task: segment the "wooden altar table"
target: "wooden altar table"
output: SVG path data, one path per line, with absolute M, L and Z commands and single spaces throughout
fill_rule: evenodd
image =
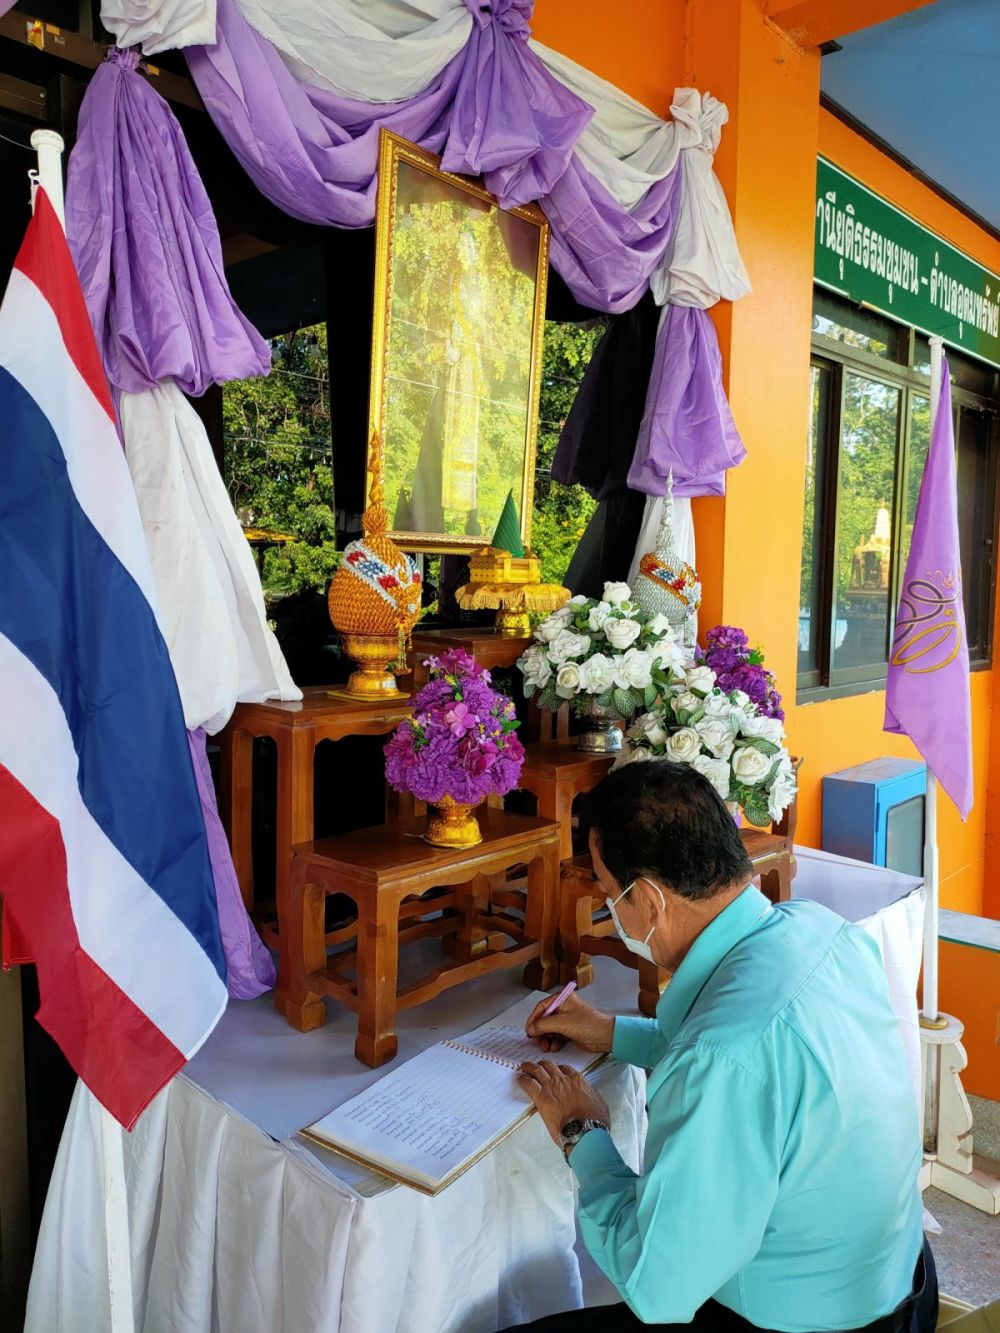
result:
M 616 757 L 612 754 L 592 754 L 579 750 L 575 738 L 565 737 L 561 739 L 532 742 L 526 748 L 525 762 L 518 785 L 536 796 L 538 816 L 557 822 L 559 828 L 561 861 L 573 857 L 572 822 L 574 801 L 577 796 L 590 791 L 607 775 Z
M 559 869 L 558 827 L 551 822 L 482 808 L 479 813 L 483 843 L 467 849 L 440 849 L 422 841 L 425 819 L 403 821 L 301 845 L 295 849 L 290 889 L 279 907 L 281 963 L 275 1005 L 291 1025 L 304 1033 L 326 1022 L 325 995 L 358 1014 L 357 1058 L 373 1067 L 396 1055 L 395 1012 L 428 1001 L 442 990 L 488 972 L 524 964 L 524 982 L 529 988 L 546 989 L 556 980 L 555 936 Z M 450 960 L 439 955 L 430 971 L 416 983 L 398 989 L 401 945 L 434 937 L 449 945 Z M 356 902 L 357 918 L 341 930 L 324 931 L 325 898 L 344 893 Z M 527 889 L 523 895 L 506 889 L 507 871 L 527 866 Z M 523 918 L 503 909 L 523 903 Z M 327 949 L 341 945 L 350 947 L 328 957 Z
M 235 869 L 246 906 L 253 907 L 253 870 L 251 834 L 253 739 L 266 736 L 274 740 L 277 751 L 277 783 L 275 885 L 279 907 L 288 890 L 293 845 L 311 840 L 314 832 L 314 754 L 318 744 L 351 736 L 388 734 L 410 711 L 410 699 L 370 703 L 329 696 L 328 687 L 305 688 L 302 701 L 272 701 L 238 704 L 228 725 L 220 735 L 220 815 L 231 846 Z M 261 930 L 267 944 L 277 943 L 273 930 L 265 927 Z
M 463 650 L 475 658 L 479 665 L 489 670 L 512 667 L 533 641 L 531 636 L 502 635 L 493 628 L 467 628 L 453 627 L 427 630 L 415 630 L 411 639 L 412 649 L 414 693 L 426 682 L 429 676 L 424 664 L 427 658 L 438 655 L 447 650 Z

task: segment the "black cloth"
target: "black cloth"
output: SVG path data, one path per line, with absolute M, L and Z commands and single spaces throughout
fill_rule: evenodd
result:
M 649 1324 L 641 1322 L 624 1303 L 565 1312 L 510 1329 L 506 1333 L 631 1333 L 637 1330 L 655 1330 L 659 1333 L 682 1333 L 686 1330 L 694 1330 L 698 1333 L 770 1333 L 710 1299 L 697 1313 L 691 1323 Z M 913 1293 L 896 1311 L 859 1329 L 845 1333 L 934 1333 L 938 1317 L 938 1285 L 932 1251 L 926 1240 L 914 1276 Z
M 627 490 L 627 475 L 632 463 L 644 409 L 654 355 L 660 312 L 648 291 L 633 309 L 611 319 L 593 354 L 562 429 L 552 465 L 552 478 L 565 485 L 581 485 L 598 501 Z
M 572 557 L 564 582 L 574 594 L 600 599 L 605 581 L 627 581 L 645 509 L 646 495 L 626 490 L 615 494 L 599 503 Z

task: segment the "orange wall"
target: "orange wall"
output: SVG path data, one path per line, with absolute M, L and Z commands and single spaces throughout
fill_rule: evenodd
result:
M 1000 955 L 986 950 L 942 941 L 939 953 L 939 984 L 943 1007 L 946 1011 L 959 1017 L 965 1026 L 963 1042 L 969 1061 L 963 1082 L 966 1092 L 1000 1101 L 1000 1053 L 996 1047 L 1000 1035 Z
M 610 11 L 606 0 L 537 0 L 531 24 L 533 37 L 611 82 L 661 116 L 667 117 L 674 88 L 683 83 L 686 0 L 630 0 L 615 13 Z

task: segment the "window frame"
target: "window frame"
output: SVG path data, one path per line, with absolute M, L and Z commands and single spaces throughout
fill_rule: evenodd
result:
M 899 391 L 893 497 L 891 514 L 894 539 L 890 569 L 886 654 L 891 643 L 903 572 L 899 536 L 906 521 L 907 483 L 911 457 L 912 397 L 930 398 L 930 379 L 914 369 L 918 331 L 900 326 L 899 351 L 906 354 L 906 364 L 818 333 L 812 333 L 810 364 L 830 373 L 830 389 L 826 422 L 818 422 L 816 457 L 816 490 L 819 497 L 814 522 L 823 534 L 814 555 L 813 578 L 821 580 L 818 608 L 821 631 L 817 647 L 816 665 L 796 673 L 796 701 L 799 705 L 885 689 L 887 662 L 874 673 L 871 666 L 837 668 L 834 658 L 837 607 L 835 592 L 839 531 L 842 431 L 845 378 L 849 373 L 859 374 Z M 983 540 L 990 569 L 979 586 L 978 624 L 986 627 L 985 652 L 969 662 L 972 671 L 990 670 L 993 656 L 993 629 L 997 576 L 997 527 L 1000 497 L 1000 397 L 987 398 L 951 384 L 957 455 L 962 409 L 983 414 L 987 420 L 987 507 L 993 521 Z M 1000 372 L 994 370 L 994 385 L 1000 387 Z

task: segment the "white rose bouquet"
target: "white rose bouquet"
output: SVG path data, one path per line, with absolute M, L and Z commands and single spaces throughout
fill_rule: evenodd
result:
M 555 711 L 567 700 L 578 710 L 595 704 L 628 721 L 644 709 L 652 708 L 663 698 L 686 660 L 684 651 L 665 615 L 650 617 L 640 611 L 632 599 L 631 591 L 625 583 L 607 583 L 600 601 L 578 596 L 535 627 L 534 641 L 518 661 L 526 697 L 536 696 L 537 706 Z
M 779 820 L 797 793 L 793 763 L 784 744 L 785 734 L 782 720 L 765 715 L 743 690 L 724 691 L 717 686 L 715 672 L 703 664 L 674 669 L 659 699 L 627 730 L 628 748 L 618 763 L 641 762 L 662 758 L 689 765 L 709 779 L 724 800 L 737 804 L 751 825 L 763 826 Z

